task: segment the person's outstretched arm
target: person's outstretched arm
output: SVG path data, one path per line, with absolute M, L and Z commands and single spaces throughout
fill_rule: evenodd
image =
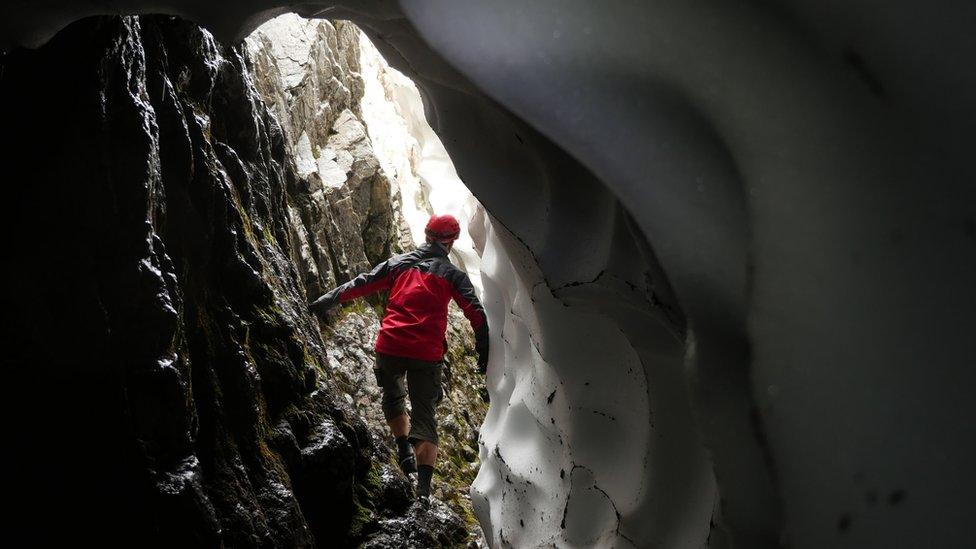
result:
M 323 315 L 336 304 L 344 302 L 390 288 L 392 282 L 392 278 L 389 268 L 389 260 L 380 263 L 367 273 L 362 273 L 348 282 L 337 287 L 309 304 L 310 309 L 316 314 Z
M 473 328 L 475 336 L 479 373 L 486 374 L 489 353 L 489 338 L 487 318 L 483 307 L 478 298 L 467 274 L 458 270 L 452 282 L 453 287 L 452 296 L 461 309 Z

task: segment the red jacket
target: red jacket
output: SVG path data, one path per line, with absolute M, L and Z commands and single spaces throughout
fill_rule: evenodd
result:
M 484 310 L 467 275 L 452 264 L 443 248 L 435 244 L 426 244 L 416 250 L 393 257 L 377 265 L 371 272 L 362 274 L 324 295 L 310 305 L 314 311 L 323 311 L 336 304 L 388 289 L 389 297 L 375 348 L 380 353 L 434 362 L 441 361 L 446 350 L 445 336 L 449 301 L 453 298 L 458 304 L 474 329 L 479 366 L 484 367 L 488 358 L 488 327 Z

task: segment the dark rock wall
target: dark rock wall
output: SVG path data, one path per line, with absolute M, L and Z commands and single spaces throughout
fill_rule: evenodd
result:
M 257 97 L 240 48 L 222 47 L 197 26 L 167 17 L 93 18 L 72 24 L 39 51 L 18 50 L 3 58 L 0 100 L 5 185 L 0 217 L 7 240 L 2 286 L 4 366 L 12 431 L 7 445 L 15 459 L 14 518 L 37 544 L 63 539 L 143 546 L 325 546 L 354 544 L 364 536 L 374 513 L 406 503 L 403 477 L 380 475 L 366 426 L 341 398 L 324 372 L 327 361 L 317 323 L 306 310 L 305 276 L 287 211 L 298 182 L 280 128 Z

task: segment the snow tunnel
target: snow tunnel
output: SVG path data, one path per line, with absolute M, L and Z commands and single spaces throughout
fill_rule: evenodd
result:
M 4 66 L 4 165 L 14 167 L 3 234 L 14 235 L 9 254 L 20 267 L 4 274 L 8 359 L 26 392 L 70 393 L 63 384 L 87 374 L 122 377 L 121 402 L 144 393 L 183 411 L 177 420 L 162 420 L 155 407 L 136 405 L 126 421 L 74 441 L 119 454 L 135 471 L 152 470 L 151 511 L 130 510 L 134 532 L 159 531 L 159 523 L 209 535 L 194 540 L 212 547 L 244 518 L 221 514 L 239 500 L 264 513 L 249 546 L 286 538 L 307 522 L 316 544 L 337 518 L 303 495 L 361 454 L 318 467 L 316 450 L 330 434 L 294 419 L 285 430 L 266 423 L 305 404 L 316 411 L 333 405 L 293 397 L 314 384 L 299 366 L 280 375 L 263 364 L 309 364 L 302 345 L 236 352 L 207 347 L 215 332 L 233 343 L 281 333 L 314 337 L 291 284 L 272 285 L 265 298 L 281 309 L 243 315 L 242 297 L 265 292 L 256 274 L 291 268 L 270 248 L 244 253 L 242 263 L 180 244 L 214 226 L 234 228 L 228 242 L 266 241 L 246 217 L 218 211 L 206 228 L 190 222 L 208 200 L 188 187 L 185 203 L 175 202 L 166 184 L 168 210 L 154 209 L 156 186 L 130 196 L 124 216 L 74 187 L 68 195 L 90 209 L 75 232 L 23 229 L 48 197 L 42 186 L 73 175 L 34 150 L 83 141 L 77 134 L 51 136 L 49 128 L 75 121 L 70 101 L 39 130 L 11 105 L 23 67 L 14 46 L 39 47 L 68 24 L 89 15 L 167 13 L 196 22 L 230 45 L 279 13 L 355 21 L 391 64 L 417 82 L 428 120 L 483 209 L 467 227 L 482 261 L 482 284 L 493 337 L 487 383 L 492 403 L 481 429 L 481 469 L 470 490 L 476 514 L 492 547 L 903 547 L 967 545 L 976 439 L 973 402 L 976 302 L 976 171 L 970 158 L 976 121 L 975 7 L 959 1 L 932 8 L 909 2 L 828 5 L 800 0 L 732 5 L 718 2 L 501 2 L 437 1 L 207 4 L 126 0 L 107 7 L 61 3 L 0 8 Z M 167 117 L 173 104 L 162 101 L 145 142 L 118 141 L 72 161 L 136 179 L 156 165 L 200 165 L 167 148 L 166 132 L 189 135 L 192 143 L 226 135 L 211 156 L 275 187 L 275 177 L 253 167 L 273 153 L 281 137 L 257 124 L 235 124 L 244 85 L 206 65 L 171 76 L 173 92 L 193 98 L 219 87 L 211 114 L 189 100 L 185 116 Z M 106 105 L 118 95 L 143 101 L 138 75 L 153 71 L 142 39 L 108 40 L 113 56 L 62 70 L 113 78 L 114 57 L 144 59 L 99 96 Z M 223 458 L 224 445 L 204 453 L 186 432 L 253 442 L 261 467 L 226 459 L 244 476 L 218 491 L 201 461 Z M 240 362 L 262 378 L 215 369 L 213 394 L 205 392 L 210 377 L 185 381 L 184 347 L 217 364 Z M 194 294 L 193 272 L 225 272 L 241 288 L 210 309 L 213 293 Z M 62 294 L 52 269 L 63 262 L 86 267 L 73 283 L 92 292 L 84 301 Z M 42 353 L 44 365 L 77 364 L 36 377 L 30 365 L 52 326 L 74 335 Z M 268 220 L 267 241 L 279 241 L 278 211 L 258 193 L 252 216 Z M 91 365 L 124 351 L 114 362 L 145 361 L 145 371 L 104 374 Z M 124 298 L 129 295 L 176 295 L 153 316 Z M 33 441 L 51 421 L 19 421 L 19 438 Z M 210 426 L 201 422 L 211 401 L 236 411 Z M 31 484 L 27 501 L 44 503 L 60 491 Z M 90 241 L 94 236 L 129 249 L 124 261 Z M 47 440 L 33 451 L 60 462 L 60 442 Z M 81 472 L 63 475 L 82 488 L 100 486 Z M 354 441 L 335 406 L 336 435 Z M 55 221 L 65 214 L 61 205 L 36 214 Z M 239 190 L 227 191 L 231 204 L 252 201 Z M 133 456 L 124 436 L 144 443 Z M 167 60 L 196 55 L 169 49 Z M 102 113 L 103 125 L 128 121 Z M 34 62 L 61 66 L 41 52 Z M 91 456 L 91 472 L 108 467 Z M 186 317 L 202 325 L 194 337 Z M 166 263 L 175 254 L 182 271 Z

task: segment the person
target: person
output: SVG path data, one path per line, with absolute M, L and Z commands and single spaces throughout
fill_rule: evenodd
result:
M 448 255 L 460 232 L 459 222 L 451 215 L 433 215 L 425 226 L 426 243 L 413 251 L 393 257 L 376 265 L 371 272 L 361 274 L 310 303 L 311 310 L 321 317 L 336 304 L 385 290 L 389 290 L 389 298 L 375 345 L 376 359 L 374 370 L 377 382 L 382 391 L 382 406 L 385 417 L 395 439 L 400 467 L 406 474 L 417 473 L 417 497 L 421 505 L 429 504 L 430 487 L 438 450 L 438 436 L 434 409 L 442 397 L 441 378 L 442 361 L 447 347 L 445 335 L 449 302 L 455 300 L 474 329 L 479 373 L 486 374 L 488 355 L 488 323 L 484 310 L 467 275 L 450 262 Z M 409 395 L 412 415 L 407 415 L 405 401 Z

